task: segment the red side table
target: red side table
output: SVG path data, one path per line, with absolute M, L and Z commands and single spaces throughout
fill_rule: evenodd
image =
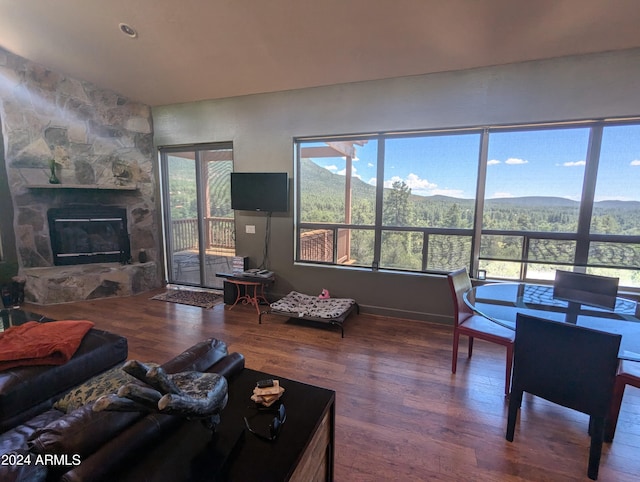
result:
M 240 302 L 244 304 L 250 304 L 256 307 L 257 314 L 260 314 L 260 309 L 259 307 L 261 300 L 268 304 L 268 302 L 264 294 L 264 285 L 272 281 L 272 279 L 266 279 L 263 281 L 233 278 L 227 278 L 226 281 L 235 285 L 236 287 L 237 294 L 235 302 L 229 307 L 230 311 L 234 306 Z M 245 287 L 242 291 L 240 287 Z M 244 291 L 244 295 L 240 293 Z

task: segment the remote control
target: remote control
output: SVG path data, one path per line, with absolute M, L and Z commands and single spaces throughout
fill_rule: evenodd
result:
M 257 382 L 256 386 L 259 388 L 264 388 L 271 387 L 275 384 L 274 383 L 272 379 L 264 379 L 266 380 L 261 380 Z

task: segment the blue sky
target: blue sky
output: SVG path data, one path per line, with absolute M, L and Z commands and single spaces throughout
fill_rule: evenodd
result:
M 589 132 L 589 128 L 575 128 L 532 131 L 496 132 L 490 133 L 487 171 L 486 198 L 531 196 L 554 196 L 578 200 L 581 194 Z M 463 135 L 392 139 L 387 141 L 384 180 L 388 187 L 395 180 L 404 181 L 416 195 L 431 195 L 440 194 L 462 198 L 474 198 L 476 182 L 480 134 L 465 134 Z M 596 200 L 640 200 L 640 126 L 610 126 L 604 130 L 596 196 Z M 375 186 L 377 144 L 374 139 L 363 146 L 357 146 L 357 159 L 353 162 L 354 175 Z M 332 172 L 344 175 L 345 161 L 339 158 L 314 158 L 314 162 Z

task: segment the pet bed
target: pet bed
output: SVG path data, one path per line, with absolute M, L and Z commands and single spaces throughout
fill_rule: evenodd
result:
M 259 317 L 259 324 L 263 314 L 270 314 L 306 320 L 323 323 L 328 323 L 341 329 L 342 338 L 344 335 L 344 331 L 343 324 L 346 318 L 354 311 L 359 312 L 359 308 L 355 300 L 346 298 L 332 298 L 322 299 L 316 296 L 306 295 L 292 290 L 288 295 L 277 301 L 270 304 L 270 309 L 261 313 Z

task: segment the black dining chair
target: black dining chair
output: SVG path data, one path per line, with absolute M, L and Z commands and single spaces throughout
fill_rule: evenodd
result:
M 566 271 L 556 269 L 556 273 L 553 286 L 553 297 L 562 300 L 611 309 L 615 307 L 617 293 L 619 282 L 619 278 Z
M 591 439 L 588 468 L 588 478 L 597 480 L 606 420 L 612 397 L 618 361 L 618 352 L 622 336 L 565 323 L 547 320 L 519 313 L 516 320 L 516 330 L 512 386 L 509 403 L 506 439 L 513 442 L 517 415 L 520 408 L 524 391 L 557 404 L 590 415 L 589 432 Z
M 452 358 L 452 373 L 456 374 L 459 343 L 460 336 L 465 334 L 468 338 L 468 358 L 472 357 L 474 337 L 480 339 L 506 347 L 505 388 L 505 395 L 509 395 L 513 354 L 513 344 L 515 333 L 511 330 L 495 323 L 483 316 L 475 313 L 464 303 L 463 294 L 472 288 L 471 280 L 465 267 L 447 274 L 454 307 L 454 324 Z

